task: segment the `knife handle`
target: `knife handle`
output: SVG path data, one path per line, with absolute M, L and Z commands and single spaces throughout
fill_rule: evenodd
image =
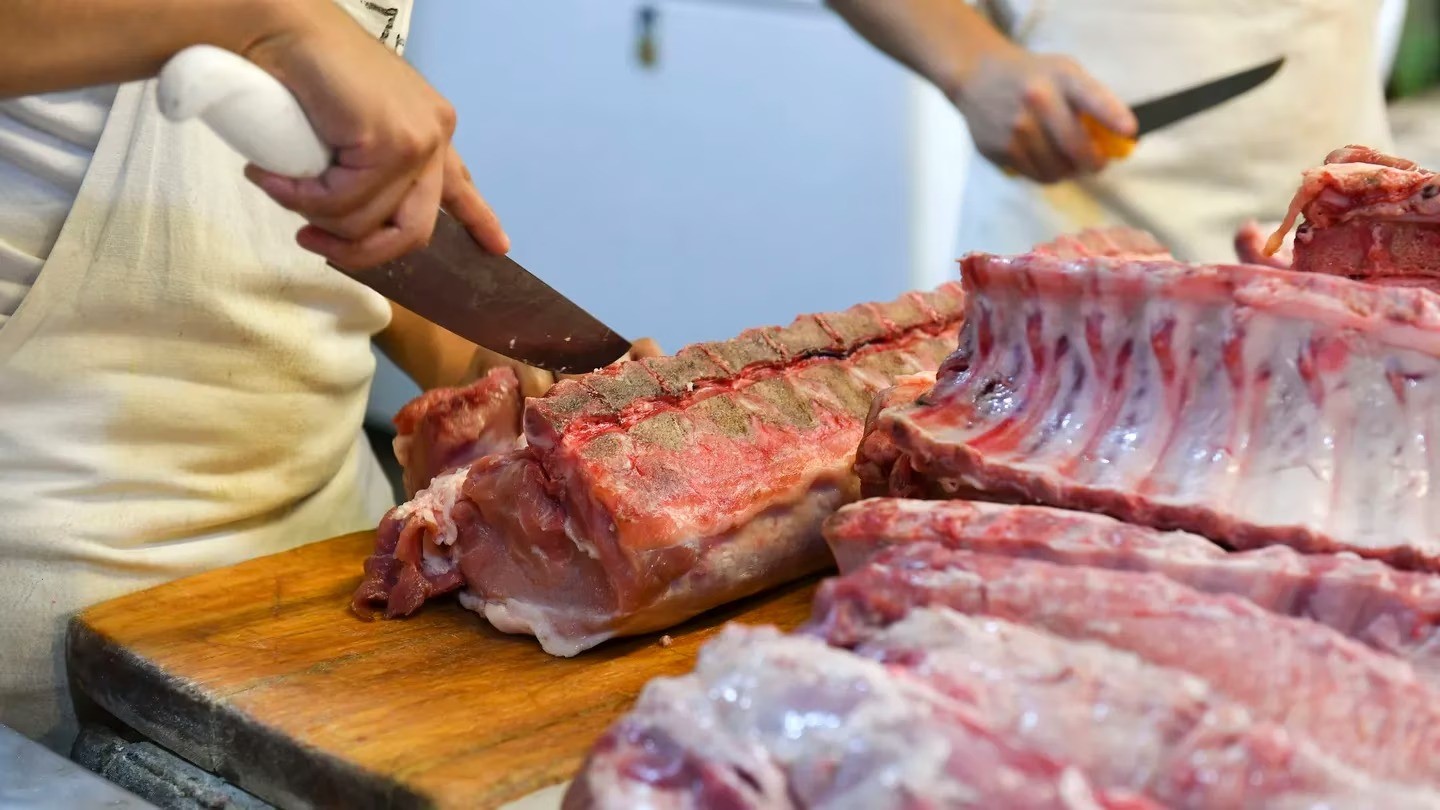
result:
M 1137 145 L 1136 139 L 1120 135 L 1109 129 L 1087 113 L 1080 113 L 1080 122 L 1086 133 L 1102 156 L 1110 160 L 1127 158 Z M 1018 172 L 1011 168 L 1005 166 L 1002 170 L 1006 177 L 1018 177 Z
M 321 175 L 332 163 L 332 150 L 318 136 L 296 98 L 280 81 L 239 55 L 211 45 L 196 45 L 180 51 L 165 64 L 158 75 L 157 98 L 159 109 L 167 119 L 178 122 L 198 118 L 250 162 L 266 170 L 289 177 L 313 177 Z

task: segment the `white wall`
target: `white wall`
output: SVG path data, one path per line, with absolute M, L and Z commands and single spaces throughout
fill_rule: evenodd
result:
M 658 1 L 658 66 L 647 71 L 634 59 L 639 2 L 632 0 L 426 0 L 418 4 L 406 56 L 458 107 L 457 146 L 512 236 L 514 258 L 628 336 L 656 336 L 670 351 L 690 342 L 726 338 L 749 326 L 787 322 L 799 312 L 843 308 L 859 301 L 890 298 L 915 285 L 916 233 L 910 215 L 919 204 L 912 181 L 913 81 L 816 4 Z M 414 391 L 387 367 L 379 377 L 372 415 L 385 418 Z

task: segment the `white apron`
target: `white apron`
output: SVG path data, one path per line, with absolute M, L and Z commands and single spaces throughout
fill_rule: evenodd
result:
M 1010 22 L 1011 34 L 1028 50 L 1070 55 L 1123 99 L 1139 102 L 1283 56 L 1288 60 L 1279 73 L 1264 85 L 1224 105 L 1145 136 L 1129 159 L 1113 163 L 1095 177 L 1047 187 L 1006 176 L 985 160 L 972 161 L 964 199 L 958 249 L 1012 253 L 1084 226 L 1128 224 L 1152 231 L 1181 258 L 1197 261 L 1233 261 L 1233 232 L 1248 217 L 1270 222 L 1282 218 L 1303 169 L 1319 163 L 1330 150 L 1353 142 L 1388 149 L 1390 138 L 1381 83 L 1377 79 L 1376 29 L 1381 1 L 1371 0 L 990 0 L 989 6 L 1006 6 L 997 17 Z
M 374 525 L 394 499 L 360 429 L 373 370 L 369 339 L 389 322 L 388 302 L 295 246 L 294 235 L 303 222 L 242 179 L 243 160 L 200 124 L 173 125 L 158 116 L 152 81 L 121 86 L 74 206 L 35 284 L 0 335 L 0 721 L 65 752 L 74 732 L 63 672 L 63 630 L 71 614 L 89 605 L 190 574 Z M 408 1 L 398 16 L 370 3 L 351 13 L 398 50 L 408 24 Z

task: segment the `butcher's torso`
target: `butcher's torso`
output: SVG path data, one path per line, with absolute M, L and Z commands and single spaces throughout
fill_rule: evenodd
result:
M 63 750 L 74 730 L 63 689 L 62 638 L 68 616 L 88 605 L 178 577 L 375 524 L 393 497 L 360 430 L 373 368 L 369 339 L 389 322 L 389 303 L 294 245 L 301 219 L 277 206 L 242 178 L 243 160 L 200 124 L 171 125 L 157 114 L 153 80 L 0 102 L 0 583 L 0 722 Z M 408 31 L 410 1 L 341 2 L 365 28 L 398 52 Z
M 963 205 L 958 249 L 1013 253 L 1082 227 L 1123 224 L 1151 230 L 1181 258 L 1197 261 L 1234 261 L 1233 232 L 1247 218 L 1276 222 L 1283 216 L 1303 170 L 1318 163 L 1334 148 L 1356 142 L 1386 150 L 1390 143 L 1375 35 L 1383 0 L 1283 0 L 1261 4 L 1245 0 L 979 0 L 1029 51 L 1068 54 L 1125 100 L 1136 103 L 1285 56 L 1286 64 L 1269 82 L 1223 105 L 1145 136 L 1129 158 L 1112 164 L 1094 178 L 1045 186 L 1007 177 L 983 159 L 972 162 Z

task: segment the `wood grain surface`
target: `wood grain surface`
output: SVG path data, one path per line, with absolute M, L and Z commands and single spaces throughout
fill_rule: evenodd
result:
M 668 647 L 656 635 L 615 641 L 568 660 L 550 657 L 531 638 L 503 635 L 449 598 L 432 603 L 407 620 L 365 622 L 347 608 L 374 535 L 365 533 L 330 540 L 164 585 L 96 606 L 73 620 L 67 645 L 73 686 L 116 717 L 198 765 L 273 803 L 286 807 L 494 807 L 572 777 L 593 739 L 629 706 L 648 679 L 691 670 L 698 647 L 727 620 L 794 628 L 809 615 L 814 579 L 714 611 L 670 632 Z

